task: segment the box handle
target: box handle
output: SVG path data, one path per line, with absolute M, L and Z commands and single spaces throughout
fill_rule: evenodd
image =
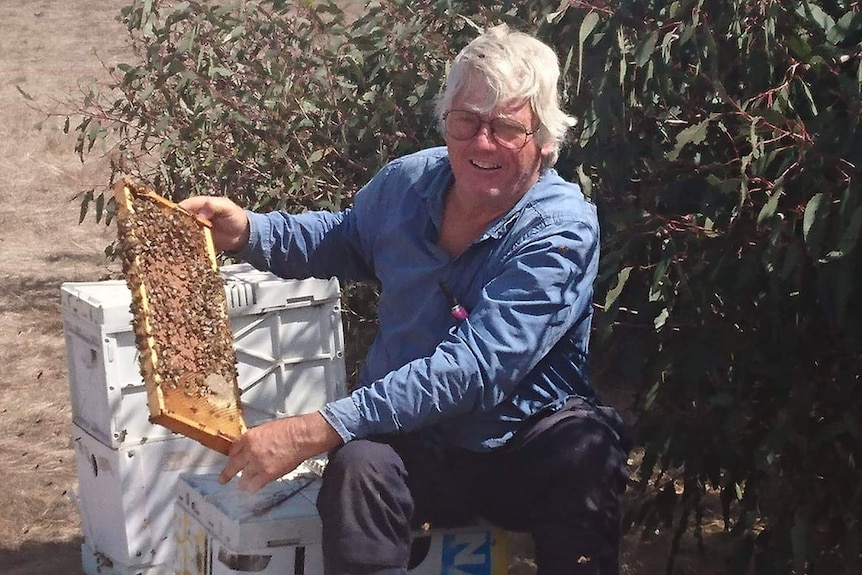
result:
M 263 572 L 268 566 L 272 557 L 271 555 L 257 555 L 239 554 L 233 553 L 221 547 L 218 553 L 218 560 L 231 570 L 243 572 Z

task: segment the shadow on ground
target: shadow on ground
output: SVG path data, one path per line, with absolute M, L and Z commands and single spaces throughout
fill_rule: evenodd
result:
M 26 543 L 20 549 L 11 550 L 0 548 L 0 573 L 7 575 L 84 575 L 81 563 L 80 538 L 64 542 L 32 543 Z

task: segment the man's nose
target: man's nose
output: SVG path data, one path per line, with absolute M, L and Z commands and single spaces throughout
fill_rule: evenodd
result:
M 490 123 L 486 122 L 482 122 L 474 138 L 478 143 L 494 146 L 496 145 L 493 135 L 493 131 Z

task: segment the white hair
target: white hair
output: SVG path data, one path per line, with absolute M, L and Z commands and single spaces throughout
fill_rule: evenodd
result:
M 540 124 L 533 137 L 540 148 L 549 143 L 553 144 L 550 153 L 542 157 L 542 169 L 552 166 L 557 162 L 560 146 L 570 128 L 575 125 L 576 119 L 563 111 L 560 107 L 558 88 L 560 70 L 557 55 L 548 45 L 525 33 L 510 30 L 507 25 L 501 24 L 487 30 L 468 44 L 455 58 L 448 73 L 443 91 L 437 101 L 436 107 L 441 133 L 445 133 L 442 117 L 450 108 L 455 98 L 475 87 L 482 88 L 485 95 L 484 101 L 478 103 L 478 112 L 489 113 L 498 106 L 519 100 L 527 100 Z

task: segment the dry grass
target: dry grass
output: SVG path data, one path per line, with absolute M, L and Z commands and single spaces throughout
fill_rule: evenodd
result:
M 116 233 L 90 219 L 78 226 L 78 204 L 73 194 L 90 186 L 105 191 L 106 163 L 93 154 L 85 165 L 73 154 L 74 137 L 62 134 L 60 117 L 42 123 L 45 115 L 32 108 L 61 112 L 64 102 L 80 101 L 79 84 L 106 77 L 100 61 L 111 63 L 127 58 L 124 30 L 114 18 L 124 3 L 112 0 L 0 1 L 0 238 L 0 365 L 5 366 L 0 376 L 0 478 L 0 572 L 8 575 L 81 574 L 80 559 L 81 526 L 73 499 L 77 484 L 73 451 L 70 446 L 71 415 L 58 291 L 63 281 L 95 281 L 117 273 L 120 265 L 106 261 L 102 251 Z M 663 572 L 667 535 L 643 543 L 631 534 L 624 543 L 625 575 L 651 575 Z M 721 573 L 721 561 L 715 557 L 702 558 L 693 551 L 694 545 L 688 540 L 679 562 L 678 573 Z M 517 539 L 512 545 L 520 556 L 511 570 L 518 575 L 532 573 L 529 540 Z M 36 99 L 28 103 L 16 89 L 16 85 Z
M 78 226 L 73 194 L 88 185 L 104 182 L 104 165 L 98 161 L 83 166 L 73 153 L 74 139 L 61 133 L 61 119 L 52 119 L 39 126 L 45 115 L 29 107 L 16 85 L 36 99 L 31 105 L 58 112 L 60 102 L 74 97 L 78 83 L 103 74 L 97 54 L 108 62 L 124 54 L 122 28 L 114 19 L 118 4 L 109 0 L 74 0 L 58 2 L 46 1 L 0 3 L 0 223 L 0 363 L 4 367 L 0 381 L 0 482 L 4 487 L 0 494 L 0 572 L 8 574 L 80 574 L 80 524 L 72 496 L 77 489 L 73 453 L 70 447 L 71 423 L 58 289 L 63 281 L 99 280 L 115 268 L 104 259 L 103 250 L 115 232 L 91 222 Z

